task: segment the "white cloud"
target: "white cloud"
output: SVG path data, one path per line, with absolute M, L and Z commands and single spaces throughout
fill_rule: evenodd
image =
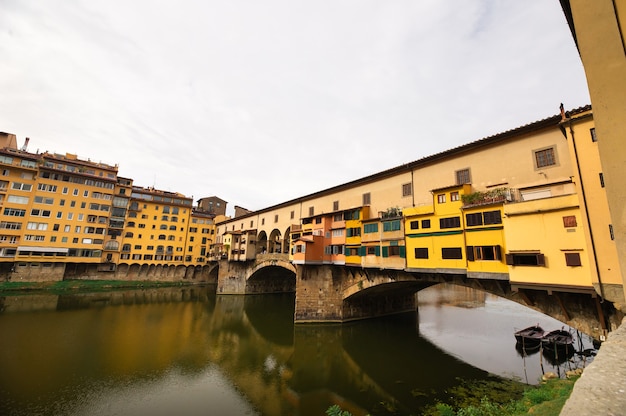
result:
M 147 1 L 121 2 L 4 0 L 0 10 L 0 130 L 31 138 L 30 150 L 65 152 L 120 166 L 119 175 L 133 178 L 137 185 L 176 191 L 197 198 L 216 194 L 234 205 L 257 209 L 324 189 L 555 114 L 561 101 L 569 108 L 589 104 L 583 69 L 558 1 L 516 2 L 469 0 L 461 2 L 344 0 L 298 1 Z

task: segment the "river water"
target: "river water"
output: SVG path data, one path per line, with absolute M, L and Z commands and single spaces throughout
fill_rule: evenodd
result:
M 537 353 L 526 356 L 515 349 L 514 330 L 538 323 L 548 330 L 563 327 L 562 323 L 509 301 L 469 289 L 440 285 L 419 292 L 419 312 L 339 325 L 293 325 L 294 295 L 216 296 L 214 286 L 152 289 L 87 294 L 0 296 L 0 415 L 122 415 L 126 416 L 163 415 L 322 415 L 334 403 L 356 415 L 419 415 L 428 405 L 447 400 L 465 381 L 511 379 L 534 385 L 547 370 L 563 376 L 566 370 L 587 365 L 592 360 L 577 354 L 562 362 Z M 590 337 L 578 334 L 575 346 L 580 350 L 593 348 Z

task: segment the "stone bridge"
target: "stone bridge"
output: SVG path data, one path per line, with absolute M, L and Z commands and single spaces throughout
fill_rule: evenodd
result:
M 508 280 L 482 279 L 469 278 L 464 274 L 426 273 L 410 272 L 402 270 L 368 269 L 336 265 L 295 265 L 290 262 L 287 254 L 274 253 L 257 256 L 256 260 L 237 262 L 222 260 L 217 263 L 211 274 L 217 269 L 217 294 L 240 294 L 295 293 L 294 323 L 344 322 L 416 310 L 418 291 L 440 283 L 449 283 L 479 290 L 511 300 L 550 316 L 599 340 L 603 340 L 608 332 L 618 327 L 624 315 L 609 302 L 601 300 L 595 293 L 522 289 L 513 290 Z

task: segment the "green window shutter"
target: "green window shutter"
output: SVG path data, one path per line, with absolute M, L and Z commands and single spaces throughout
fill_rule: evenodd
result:
M 406 247 L 404 246 L 400 246 L 399 249 L 399 256 L 402 258 L 406 258 Z
M 388 246 L 384 246 L 383 248 L 382 246 L 382 257 L 385 258 L 389 256 L 388 253 Z
M 381 252 L 380 254 L 380 246 L 376 246 L 375 249 L 375 254 L 376 256 L 380 256 Z
M 366 250 L 368 249 L 364 246 L 360 246 L 362 247 L 359 247 L 358 252 L 359 254 L 357 255 L 361 256 L 361 257 L 366 255 Z

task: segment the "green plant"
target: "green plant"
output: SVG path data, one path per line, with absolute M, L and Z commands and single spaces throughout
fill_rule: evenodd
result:
M 350 412 L 342 410 L 338 405 L 333 405 L 326 410 L 326 415 L 331 416 L 353 416 Z

